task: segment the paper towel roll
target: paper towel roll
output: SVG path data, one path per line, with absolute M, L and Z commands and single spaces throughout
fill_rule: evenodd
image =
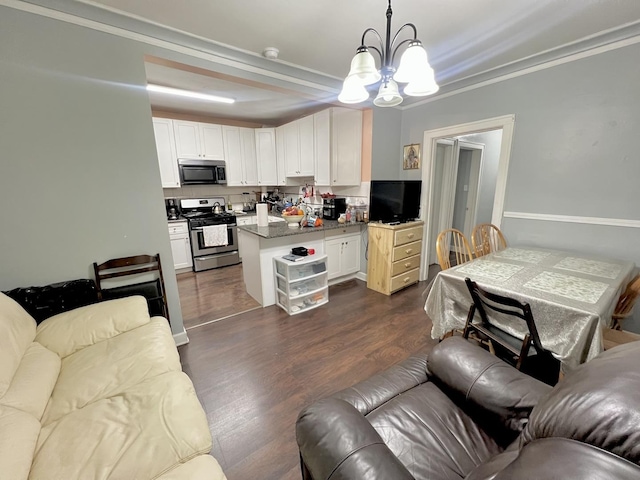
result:
M 257 219 L 257 226 L 262 227 L 268 226 L 268 204 L 264 203 L 259 203 L 256 205 Z

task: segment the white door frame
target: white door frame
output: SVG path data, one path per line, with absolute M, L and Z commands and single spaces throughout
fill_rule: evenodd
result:
M 502 129 L 502 137 L 492 216 L 492 223 L 500 228 L 504 210 L 504 203 L 506 191 L 508 169 L 514 129 L 515 115 L 512 114 L 463 124 L 444 127 L 424 132 L 423 143 L 424 156 L 422 174 L 421 212 L 425 212 L 423 217 L 424 223 L 422 255 L 422 262 L 420 270 L 420 280 L 426 280 L 428 275 L 430 240 L 429 236 L 430 226 L 433 221 L 430 214 L 430 195 L 433 188 L 435 160 L 437 140 L 441 138 L 454 137 L 493 130 Z

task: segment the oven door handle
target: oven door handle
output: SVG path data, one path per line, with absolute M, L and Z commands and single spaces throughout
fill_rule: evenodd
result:
M 202 231 L 203 229 L 203 227 L 195 227 L 190 229 L 192 230 L 190 231 Z M 236 226 L 235 222 L 234 224 L 227 224 L 227 227 L 236 227 Z

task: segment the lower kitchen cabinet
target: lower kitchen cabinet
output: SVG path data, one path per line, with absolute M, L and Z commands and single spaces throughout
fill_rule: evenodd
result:
M 169 223 L 169 231 L 170 241 L 174 265 L 174 270 L 191 269 L 193 264 L 188 227 L 186 222 Z
M 330 280 L 357 273 L 360 269 L 360 226 L 356 227 L 347 227 L 334 231 L 327 231 L 327 235 L 325 241 L 325 249 L 328 259 L 328 280 Z

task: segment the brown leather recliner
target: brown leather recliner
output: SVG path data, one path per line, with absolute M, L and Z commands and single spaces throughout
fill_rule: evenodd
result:
M 452 337 L 438 344 L 427 357 L 413 357 L 381 374 L 315 403 L 302 411 L 295 426 L 304 480 L 405 480 L 469 480 L 544 479 L 583 480 L 640 479 L 640 342 L 625 345 L 606 352 L 578 368 L 553 388 L 522 373 L 480 348 L 458 337 Z

